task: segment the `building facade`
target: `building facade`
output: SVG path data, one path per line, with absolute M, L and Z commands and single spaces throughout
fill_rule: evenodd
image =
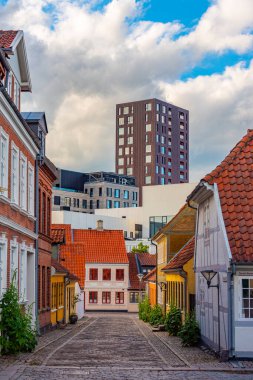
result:
M 139 204 L 139 189 L 135 185 L 135 178 L 128 176 L 123 176 L 112 173 L 103 172 L 85 173 L 81 173 L 58 169 L 58 179 L 55 184 L 54 189 L 54 198 L 53 211 L 66 210 L 78 212 L 93 213 L 95 209 L 105 209 L 118 208 L 137 207 Z
M 117 174 L 126 175 L 133 175 L 136 179 L 137 186 L 177 183 L 184 183 L 189 181 L 189 111 L 157 99 L 144 100 L 119 104 L 116 105 L 116 161 L 115 166 Z
M 37 156 L 39 152 L 39 143 L 35 136 L 20 114 L 20 98 L 23 91 L 31 91 L 31 84 L 25 46 L 23 31 L 0 31 L 0 76 L 1 80 L 0 87 L 0 298 L 13 279 L 17 286 L 21 303 L 25 305 L 32 304 L 32 311 L 34 320 L 36 313 L 36 246 L 37 236 L 35 226 L 36 221 L 35 206 L 35 182 Z M 7 63 L 6 56 L 10 58 Z

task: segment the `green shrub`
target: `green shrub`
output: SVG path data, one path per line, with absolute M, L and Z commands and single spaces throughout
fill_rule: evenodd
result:
M 185 346 L 193 346 L 197 344 L 200 338 L 200 331 L 198 323 L 196 320 L 194 312 L 186 315 L 185 323 L 184 324 L 178 334 L 182 341 L 182 345 Z
M 0 330 L 1 334 L 0 339 L 1 354 L 15 354 L 19 352 L 29 352 L 33 350 L 37 344 L 36 337 L 36 332 L 32 325 L 32 320 L 31 305 L 26 312 L 19 303 L 19 298 L 17 289 L 14 284 L 15 274 L 10 286 L 6 291 L 0 301 L 1 318 L 0 323 Z
M 173 305 L 172 304 L 169 311 L 166 315 L 165 320 L 165 329 L 170 333 L 168 334 L 176 336 L 180 330 L 182 326 L 182 322 L 181 311 L 180 309 Z
M 150 315 L 151 311 L 151 308 L 148 297 L 146 296 L 143 301 L 139 303 L 139 319 L 143 320 L 145 322 L 149 322 Z
M 149 323 L 152 325 L 159 325 L 164 323 L 164 318 L 161 306 L 159 305 L 155 305 L 151 310 L 150 314 Z

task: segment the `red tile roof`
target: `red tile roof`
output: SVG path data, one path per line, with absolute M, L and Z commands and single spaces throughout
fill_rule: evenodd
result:
M 156 254 L 144 253 L 139 253 L 138 256 L 141 266 L 156 266 Z
M 81 243 L 85 244 L 85 259 L 87 263 L 108 263 L 127 264 L 128 260 L 123 233 L 123 232 L 119 230 L 105 230 L 101 231 L 93 230 L 78 230 L 73 230 L 75 243 Z
M 9 48 L 11 47 L 14 40 L 18 32 L 19 31 L 7 30 L 9 31 L 0 30 L 0 47 L 5 48 Z
M 131 252 L 127 254 L 129 261 L 129 290 L 140 290 L 140 282 L 137 276 L 138 274 L 138 270 L 136 260 L 136 254 L 132 252 Z M 141 290 L 145 290 L 145 285 L 143 281 L 141 283 Z
M 233 260 L 237 262 L 253 262 L 253 130 L 248 130 L 247 133 L 231 151 L 223 161 L 209 174 L 204 177 L 203 181 L 212 184 L 216 183 L 218 188 L 222 211 Z
M 85 277 L 85 248 L 84 244 L 73 243 L 71 244 L 65 244 L 60 246 L 60 257 L 61 261 L 68 270 L 80 279 L 79 280 L 80 287 L 84 287 Z
M 56 260 L 54 259 L 52 259 L 51 261 L 51 265 L 57 272 L 66 273 L 67 275 L 68 271 L 68 270 Z
M 195 237 L 193 236 L 170 261 L 164 268 L 162 268 L 163 271 L 182 268 L 189 260 L 193 258 L 194 254 L 195 241 Z
M 51 234 L 52 242 L 55 244 L 64 243 L 65 241 L 65 229 L 61 228 L 52 228 L 51 230 Z
M 52 237 L 53 235 L 53 230 L 64 230 L 65 237 L 65 241 L 66 243 L 70 243 L 72 242 L 72 238 L 71 225 L 67 224 L 52 224 L 51 229 Z
M 156 282 L 156 268 L 155 268 L 149 272 L 143 277 L 143 281 L 154 282 Z

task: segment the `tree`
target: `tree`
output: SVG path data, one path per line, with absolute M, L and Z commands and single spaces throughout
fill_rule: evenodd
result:
M 133 247 L 132 250 L 132 252 L 137 253 L 147 253 L 149 250 L 149 246 L 147 245 L 145 245 L 141 242 L 140 242 L 137 247 Z

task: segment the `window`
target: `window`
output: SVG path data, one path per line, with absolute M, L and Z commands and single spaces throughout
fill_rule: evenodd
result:
M 90 207 L 88 208 L 93 209 L 93 200 L 90 200 Z
M 20 203 L 19 202 L 19 156 L 19 150 L 12 142 L 12 155 L 11 160 L 12 158 L 11 165 L 11 201 L 16 204 Z
M 145 159 L 146 164 L 147 163 L 151 163 L 151 156 L 149 155 L 147 155 Z
M 96 208 L 99 209 L 100 207 L 100 201 L 98 200 L 96 200 Z
M 183 130 L 184 130 L 184 124 L 180 123 L 180 129 Z
M 124 304 L 124 292 L 116 292 L 115 295 L 115 303 L 118 304 Z
M 184 173 L 180 172 L 180 179 L 184 179 Z
M 168 125 L 172 125 L 172 121 L 169 117 L 168 121 Z
M 127 175 L 133 175 L 133 168 L 127 168 Z
M 124 117 L 120 117 L 119 120 L 119 125 L 124 125 Z
M 165 179 L 166 178 L 162 177 L 160 179 L 160 184 L 163 185 L 165 184 Z
M 184 169 L 184 163 L 182 162 L 180 162 L 180 169 Z
M 165 173 L 165 169 L 166 168 L 162 167 L 160 169 L 161 174 L 164 175 Z
M 119 158 L 118 161 L 118 165 L 120 165 L 120 166 L 124 165 L 124 158 Z
M 157 134 L 156 137 L 156 142 L 160 142 L 160 135 Z
M 124 281 L 124 269 L 116 269 L 116 281 Z
M 242 313 L 241 317 L 244 318 L 253 318 L 253 278 L 244 278 L 241 280 L 242 288 Z
M 160 115 L 158 114 L 156 114 L 156 121 L 159 122 L 160 120 Z
M 165 144 L 165 136 L 161 136 L 161 143 L 164 144 Z
M 151 176 L 146 176 L 145 179 L 145 184 L 151 184 Z
M 7 286 L 7 246 L 6 242 L 3 241 L 3 239 L 1 239 L 0 244 L 0 269 L 1 267 L 0 274 L 0 299 L 3 294 Z
M 42 289 L 42 308 L 45 308 L 46 304 L 46 298 L 45 300 L 46 293 L 45 291 L 46 279 L 45 266 L 43 266 L 42 269 L 42 285 L 41 283 Z
M 116 198 L 120 198 L 120 189 L 114 189 L 114 197 Z
M 128 155 L 129 153 L 129 147 L 126 147 L 125 150 L 125 154 Z
M 180 135 L 180 139 L 184 139 L 184 133 L 181 132 Z
M 103 280 L 106 281 L 110 281 L 111 279 L 111 269 L 103 269 Z
M 108 209 L 112 208 L 112 200 L 107 200 L 106 203 L 106 208 Z
M 20 207 L 25 210 L 27 209 L 27 160 L 21 153 L 20 166 Z
M 172 219 L 172 216 L 153 216 L 149 218 L 149 227 L 150 237 L 151 237 L 161 228 L 166 225 L 168 221 Z
M 125 208 L 129 207 L 129 202 L 123 202 L 123 207 Z
M 128 114 L 129 112 L 129 107 L 124 107 L 123 110 L 123 114 Z
M 166 113 L 166 108 L 163 104 L 162 108 L 162 112 L 165 113 Z
M 129 191 L 128 190 L 124 190 L 124 194 L 123 198 L 125 199 L 129 199 Z
M 114 201 L 114 208 L 120 208 L 120 202 L 118 201 Z
M 160 173 L 159 172 L 159 167 L 160 166 L 156 165 L 156 174 Z
M 165 123 L 165 116 L 163 114 L 161 117 L 161 122 L 164 123 Z
M 97 304 L 98 300 L 98 293 L 94 291 L 90 291 L 92 292 L 89 292 L 89 303 Z
M 145 110 L 147 111 L 151 111 L 152 110 L 152 106 L 151 103 L 147 103 L 146 105 L 145 103 Z
M 129 144 L 133 144 L 133 137 L 131 136 L 127 138 L 127 143 Z
M 89 280 L 93 281 L 97 281 L 98 279 L 98 269 L 96 268 L 90 268 L 89 271 Z
M 168 170 L 168 176 L 171 176 L 172 172 L 171 170 Z
M 51 199 L 49 196 L 47 199 L 47 235 L 50 236 L 51 224 Z
M 139 200 L 138 199 L 138 192 L 133 192 L 132 196 L 132 200 L 135 201 Z
M 19 274 L 19 283 L 20 281 L 19 294 L 20 298 L 25 301 L 26 300 L 27 286 L 27 276 L 26 272 L 27 264 L 27 253 L 25 249 L 21 249 L 20 259 Z
M 168 159 L 168 166 L 172 166 L 172 162 L 171 159 Z
M 84 200 L 83 198 L 82 203 L 82 207 L 83 209 L 87 209 L 87 200 Z
M 124 138 L 119 138 L 119 143 L 120 147 L 122 145 L 124 145 Z
M 151 132 L 152 127 L 151 124 L 146 124 L 146 132 Z
M 160 104 L 158 102 L 156 105 L 156 111 L 159 112 L 160 110 Z
M 170 137 L 168 140 L 168 145 L 171 146 L 172 145 L 172 141 Z
M 16 273 L 15 283 L 17 287 L 18 283 L 18 271 L 17 273 L 18 267 L 18 245 L 14 245 L 16 246 L 11 246 L 10 253 L 10 278 L 11 282 L 15 273 L 16 271 Z
M 184 113 L 183 112 L 179 112 L 179 118 L 182 120 L 184 120 Z
M 125 132 L 124 128 L 119 128 L 119 136 L 124 136 L 124 130 Z
M 171 136 L 172 134 L 171 129 L 168 129 L 168 135 Z
M 171 149 L 168 149 L 168 156 L 172 156 L 172 154 Z
M 172 115 L 172 111 L 170 107 L 168 110 L 168 115 L 171 116 Z
M 150 153 L 151 151 L 151 145 L 146 145 L 146 153 Z
M 184 153 L 180 152 L 180 159 L 184 159 Z
M 139 303 L 139 292 L 130 292 L 130 303 Z
M 54 196 L 54 205 L 60 205 L 61 197 L 59 196 Z
M 107 188 L 106 191 L 106 193 L 108 197 L 112 197 L 112 188 Z
M 148 119 L 148 114 L 145 114 L 145 121 L 148 122 L 149 118 Z
M 105 304 L 110 304 L 111 302 L 111 292 L 102 292 L 102 303 Z
M 133 122 L 133 116 L 130 116 L 126 119 L 128 119 L 128 124 L 132 124 Z
M 8 147 L 9 141 L 8 135 L 5 134 L 3 130 L 2 129 L 0 136 L 0 187 L 3 187 L 5 190 L 1 193 L 4 194 L 7 198 L 8 194 L 8 157 L 9 151 Z
M 165 147 L 163 146 L 160 147 L 160 152 L 161 154 L 165 154 Z
M 90 197 L 93 197 L 93 188 L 90 188 Z
M 118 153 L 119 156 L 123 155 L 123 149 L 121 148 L 119 148 Z
M 73 207 L 76 207 L 76 198 L 73 198 Z
M 103 190 L 103 188 L 101 187 L 99 187 L 99 196 L 102 196 Z

